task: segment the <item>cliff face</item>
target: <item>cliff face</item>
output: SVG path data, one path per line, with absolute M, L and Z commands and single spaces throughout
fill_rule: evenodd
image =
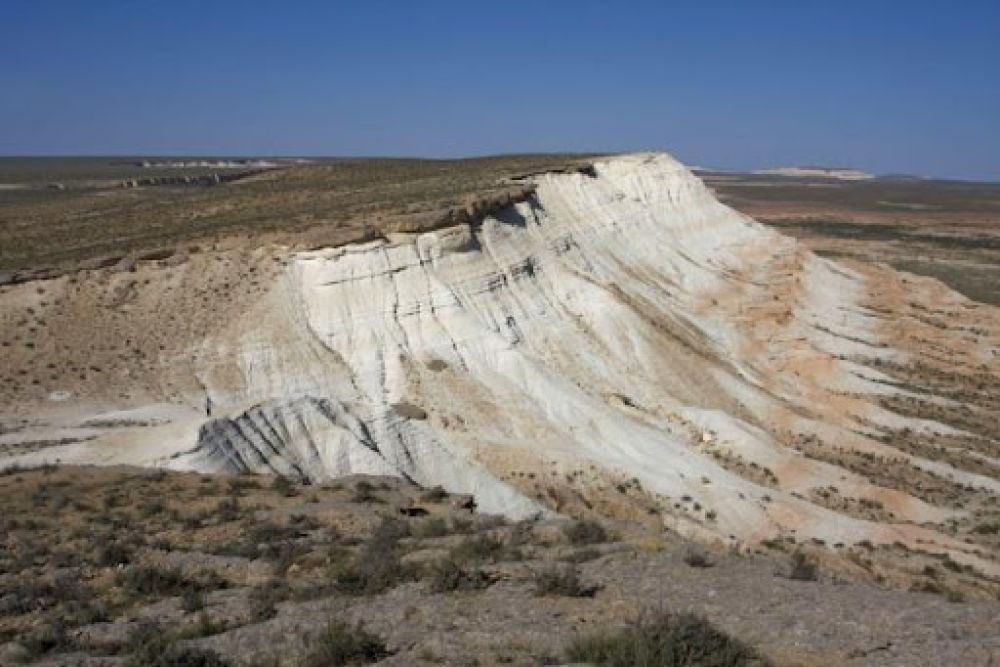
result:
M 266 249 L 219 261 L 194 258 L 148 286 L 123 291 L 129 314 L 119 325 L 76 321 L 74 334 L 51 333 L 52 355 L 83 355 L 81 339 L 100 334 L 134 337 L 147 362 L 113 361 L 118 398 L 89 382 L 38 402 L 28 389 L 10 397 L 10 416 L 32 414 L 35 426 L 2 436 L 9 446 L 38 428 L 80 439 L 18 456 L 17 460 L 123 461 L 209 470 L 258 470 L 315 480 L 352 473 L 393 474 L 475 495 L 482 509 L 521 516 L 550 511 L 639 515 L 689 533 L 748 543 L 783 534 L 851 544 L 863 540 L 929 545 L 988 571 L 997 567 L 936 528 L 998 494 L 996 441 L 986 429 L 982 407 L 962 403 L 958 387 L 1000 374 L 998 312 L 973 306 L 941 285 L 876 267 L 836 265 L 723 205 L 684 167 L 664 154 L 638 154 L 598 162 L 587 172 L 533 175 L 519 196 L 446 228 L 305 253 Z M 64 299 L 110 299 L 124 279 L 93 271 L 75 284 L 62 277 L 47 288 Z M 21 284 L 0 295 L 6 313 L 32 302 Z M 212 278 L 230 291 L 187 303 L 192 289 Z M 946 411 L 940 421 L 901 406 L 910 400 Z M 918 360 L 942 380 L 933 386 L 915 385 Z M 935 455 L 934 440 L 967 453 L 958 458 Z M 948 500 L 949 488 L 963 489 L 964 509 Z

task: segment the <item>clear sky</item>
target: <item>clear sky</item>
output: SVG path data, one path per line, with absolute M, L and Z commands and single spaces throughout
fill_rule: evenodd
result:
M 466 155 L 507 152 L 666 149 L 689 164 L 741 169 L 790 164 L 851 165 L 875 171 L 1000 180 L 1000 0 L 923 2 L 918 0 L 683 2 L 559 0 L 510 1 L 222 1 L 0 0 L 0 154 Z

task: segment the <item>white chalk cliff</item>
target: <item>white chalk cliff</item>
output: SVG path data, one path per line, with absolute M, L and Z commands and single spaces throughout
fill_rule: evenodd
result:
M 678 530 L 747 543 L 787 531 L 832 542 L 913 540 L 957 549 L 947 536 L 916 524 L 944 521 L 957 510 L 931 504 L 790 447 L 796 437 L 904 460 L 912 467 L 997 492 L 998 480 L 890 448 L 873 437 L 884 430 L 948 433 L 948 426 L 904 417 L 879 406 L 876 397 L 898 390 L 865 358 L 903 363 L 914 358 L 896 311 L 908 289 L 960 307 L 962 298 L 929 281 L 904 286 L 889 270 L 860 271 L 822 258 L 724 205 L 686 167 L 664 154 L 635 154 L 596 163 L 593 174 L 538 174 L 534 196 L 476 224 L 291 255 L 261 295 L 205 337 L 190 341 L 183 361 L 162 359 L 171 380 L 143 393 L 147 408 L 132 402 L 124 412 L 94 411 L 102 420 L 149 411 L 157 417 L 142 429 L 88 429 L 93 439 L 44 453 L 71 461 L 128 462 L 213 471 L 257 470 L 317 481 L 351 473 L 390 474 L 475 495 L 482 509 L 520 517 L 559 509 L 566 496 L 545 487 L 568 488 L 585 498 L 587 485 L 627 485 L 661 508 L 664 523 Z M 832 486 L 845 496 L 868 499 L 892 510 L 893 522 L 867 521 L 809 501 L 810 491 Z M 988 363 L 986 348 L 965 349 L 969 364 Z

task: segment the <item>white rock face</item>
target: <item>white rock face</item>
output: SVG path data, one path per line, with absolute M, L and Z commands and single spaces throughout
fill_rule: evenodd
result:
M 702 433 L 714 432 L 747 459 L 770 469 L 797 468 L 781 480 L 791 490 L 831 484 L 881 498 L 900 494 L 871 486 L 836 467 L 809 460 L 777 444 L 761 427 L 779 414 L 785 423 L 813 433 L 817 424 L 836 431 L 851 418 L 840 409 L 822 415 L 822 400 L 838 392 L 883 391 L 883 387 L 849 372 L 829 356 L 871 349 L 857 341 L 875 335 L 866 317 L 839 317 L 864 295 L 863 278 L 806 253 L 792 241 L 725 207 L 683 166 L 663 154 L 630 156 L 596 164 L 596 175 L 541 175 L 535 200 L 518 205 L 476 227 L 463 226 L 371 244 L 304 253 L 295 258 L 275 296 L 285 307 L 264 309 L 286 321 L 261 328 L 257 312 L 235 328 L 239 337 L 219 344 L 231 352 L 235 382 L 204 378 L 215 402 L 231 414 L 253 404 L 236 422 L 279 424 L 273 437 L 260 437 L 243 465 L 316 478 L 356 472 L 393 473 L 475 494 L 485 508 L 517 515 L 542 509 L 498 479 L 499 473 L 559 460 L 639 480 L 644 489 L 673 500 L 685 497 L 716 514 L 710 530 L 747 539 L 788 527 L 829 540 L 852 540 L 871 532 L 872 526 L 785 495 L 779 517 L 761 498 L 783 496 L 726 470 L 690 443 L 708 445 Z M 794 281 L 798 299 L 780 302 L 789 321 L 764 342 L 756 328 L 771 326 L 772 315 L 755 318 L 754 308 L 774 308 L 775 280 Z M 191 465 L 234 467 L 207 431 Z M 758 363 L 765 346 L 784 366 L 825 364 L 820 381 Z M 941 519 L 950 514 L 907 497 L 905 510 L 916 520 Z M 428 419 L 407 419 L 391 406 L 409 402 L 427 412 Z M 802 265 L 776 271 L 794 260 Z
M 892 390 L 876 370 L 851 361 L 853 355 L 905 361 L 910 353 L 888 342 L 886 322 L 869 306 L 877 287 L 871 277 L 812 255 L 793 241 L 724 206 L 683 166 L 664 154 L 636 154 L 596 163 L 595 174 L 538 175 L 536 196 L 482 222 L 376 242 L 295 254 L 261 300 L 193 347 L 185 390 L 186 417 L 171 416 L 172 444 L 149 450 L 149 463 L 205 470 L 261 470 L 317 481 L 350 473 L 393 474 L 475 495 L 482 509 L 520 517 L 560 509 L 545 498 L 545 486 L 571 479 L 573 484 L 635 484 L 664 509 L 664 523 L 685 532 L 750 542 L 785 532 L 834 542 L 923 540 L 949 549 L 951 538 L 911 525 L 876 523 L 842 514 L 807 500 L 810 490 L 835 485 L 843 495 L 879 501 L 906 522 L 942 521 L 956 513 L 870 482 L 842 467 L 803 456 L 786 445 L 788 434 L 812 435 L 857 451 L 882 453 L 890 449 L 861 433 L 893 428 L 948 430 L 944 425 L 911 420 L 877 407 L 872 398 Z M 1000 482 L 892 449 L 892 455 L 969 484 L 997 490 Z M 96 455 L 110 435 L 98 432 L 95 441 L 62 453 L 68 460 L 135 460 Z M 769 471 L 773 482 L 741 470 Z M 721 465 L 720 453 L 743 466 Z M 154 427 L 143 438 L 163 437 Z
M 874 175 L 857 169 L 810 167 L 779 167 L 771 169 L 758 170 L 752 173 L 764 175 L 773 175 L 795 177 L 819 177 L 850 181 L 867 180 L 874 179 Z

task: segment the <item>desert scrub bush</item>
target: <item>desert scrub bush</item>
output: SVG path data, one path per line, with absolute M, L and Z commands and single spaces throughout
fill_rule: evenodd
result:
M 594 560 L 602 556 L 602 552 L 592 547 L 586 547 L 574 550 L 559 557 L 559 559 L 565 562 L 578 564 Z
M 993 535 L 1000 534 L 1000 521 L 989 523 L 989 522 L 977 524 L 973 529 L 973 532 L 980 535 Z
M 132 549 L 121 541 L 106 534 L 96 534 L 90 540 L 89 548 L 91 552 L 89 560 L 96 565 L 103 567 L 111 567 L 130 563 L 132 556 Z
M 166 511 L 166 507 L 159 499 L 154 499 L 142 503 L 139 508 L 139 514 L 144 518 L 151 518 L 162 514 Z
M 289 525 L 294 527 L 300 531 L 310 531 L 318 529 L 322 527 L 322 524 L 314 517 L 307 514 L 291 514 L 289 517 Z
M 262 622 L 277 616 L 277 603 L 287 600 L 291 597 L 292 592 L 288 584 L 284 579 L 273 578 L 252 588 L 249 595 L 249 614 L 252 622 Z
M 199 497 L 207 497 L 217 495 L 221 492 L 218 487 L 212 479 L 207 477 L 201 479 L 199 485 L 195 491 L 195 495 Z
M 581 581 L 577 569 L 571 565 L 550 566 L 536 572 L 534 576 L 535 594 L 537 596 L 592 597 L 596 592 L 596 588 L 584 586 Z
M 202 609 L 199 614 L 197 622 L 185 626 L 179 629 L 172 635 L 174 639 L 192 639 L 208 637 L 224 632 L 229 628 L 229 624 L 224 621 L 217 621 L 212 618 L 207 610 Z
M 785 551 L 785 544 L 782 540 L 778 539 L 773 539 L 769 538 L 761 541 L 760 544 L 763 547 L 770 549 L 781 551 Z
M 331 621 L 327 627 L 313 640 L 312 645 L 301 664 L 305 667 L 327 667 L 366 664 L 377 662 L 391 655 L 381 637 L 367 631 L 361 622 L 354 626 L 338 621 Z
M 700 666 L 723 667 L 742 667 L 771 665 L 768 660 L 751 647 L 719 630 L 703 618 L 692 614 L 675 615 L 662 612 L 642 619 L 624 629 L 596 633 L 576 638 L 567 646 L 566 655 L 567 661 L 614 667 L 693 667 Z
M 588 520 L 571 522 L 563 527 L 563 533 L 571 544 L 578 545 L 596 544 L 609 541 L 608 534 L 602 525 L 596 521 Z
M 243 513 L 238 498 L 236 495 L 219 500 L 211 514 L 221 523 L 226 523 L 234 521 L 240 518 Z
M 180 594 L 189 584 L 178 568 L 163 568 L 142 565 L 130 567 L 117 577 L 117 584 L 129 593 L 138 596 L 147 595 Z
M 445 593 L 460 590 L 474 590 L 486 588 L 490 583 L 489 578 L 480 570 L 467 571 L 451 559 L 444 559 L 434 564 L 431 569 L 429 579 L 430 590 L 435 593 Z
M 229 493 L 235 496 L 241 496 L 245 490 L 261 489 L 261 483 L 249 475 L 245 474 L 229 479 L 228 486 Z
M 26 652 L 24 657 L 28 660 L 34 661 L 46 654 L 55 651 L 68 651 L 75 647 L 69 634 L 67 625 L 59 616 L 45 621 L 40 627 L 20 638 L 19 642 L 24 648 Z
M 95 592 L 90 586 L 84 583 L 76 576 L 65 574 L 52 578 L 37 576 L 33 573 L 23 573 L 15 577 L 7 578 L 0 586 L 0 616 L 7 614 L 20 614 L 60 607 L 64 609 L 75 609 L 87 604 L 95 598 Z
M 450 497 L 448 493 L 442 486 L 438 485 L 426 490 L 421 496 L 421 499 L 426 502 L 441 502 Z
M 795 551 L 791 557 L 791 564 L 789 574 L 790 579 L 798 581 L 817 581 L 819 573 L 818 565 L 804 553 L 800 551 Z
M 236 556 L 251 559 L 262 557 L 273 562 L 296 558 L 307 549 L 293 541 L 304 536 L 298 525 L 288 524 L 282 525 L 269 521 L 263 521 L 252 525 L 245 532 L 246 537 L 215 545 L 209 551 L 216 555 Z
M 288 498 L 296 496 L 298 494 L 298 490 L 292 482 L 283 476 L 276 476 L 270 488 L 282 496 Z
M 282 525 L 267 521 L 254 524 L 249 530 L 248 535 L 249 539 L 254 542 L 260 544 L 265 544 L 296 539 L 302 537 L 302 533 L 298 526 L 289 524 Z
M 506 544 L 501 538 L 487 534 L 481 534 L 466 538 L 450 550 L 450 558 L 458 563 L 477 562 L 494 562 L 516 560 L 520 560 L 524 557 L 519 549 Z
M 0 468 L 0 477 L 4 477 L 17 475 L 26 471 L 20 464 L 14 463 L 4 468 Z
M 705 552 L 697 549 L 690 549 L 685 552 L 683 559 L 684 563 L 691 567 L 700 568 L 709 568 L 714 566 L 715 564 Z
M 450 529 L 452 533 L 463 534 L 474 532 L 474 525 L 471 519 L 460 517 L 453 517 L 450 522 Z
M 508 525 L 507 519 L 501 515 L 480 515 L 475 522 L 475 529 L 478 531 L 494 530 Z
M 127 654 L 126 663 L 127 667 L 227 667 L 230 663 L 211 650 L 180 646 L 174 642 L 178 637 L 152 622 L 143 622 L 129 636 L 126 650 Z
M 246 558 L 251 560 L 258 558 L 261 554 L 261 550 L 256 543 L 246 539 L 240 540 L 238 539 L 210 546 L 206 551 L 214 555 Z
M 181 594 L 181 607 L 184 612 L 189 613 L 203 610 L 205 605 L 204 593 L 196 587 L 186 587 Z
M 284 575 L 289 569 L 293 565 L 302 557 L 309 553 L 310 549 L 307 545 L 289 541 L 286 541 L 275 544 L 267 544 L 261 551 L 261 556 L 272 563 L 275 575 Z
M 178 568 L 164 568 L 148 565 L 131 566 L 117 576 L 117 582 L 126 592 L 135 596 L 170 595 L 184 596 L 189 589 L 201 592 L 213 590 L 226 587 L 227 582 L 212 572 L 200 572 L 192 578 L 184 576 Z
M 376 487 L 366 480 L 359 480 L 354 486 L 354 494 L 351 501 L 358 503 L 363 503 L 382 502 L 376 493 Z
M 411 530 L 412 534 L 416 537 L 423 538 L 434 538 L 446 536 L 449 532 L 447 523 L 442 517 L 431 517 L 416 523 Z
M 376 529 L 349 566 L 336 573 L 337 585 L 342 591 L 355 594 L 375 594 L 393 587 L 405 580 L 413 579 L 415 574 L 412 568 L 403 565 L 400 559 L 402 550 L 398 541 L 409 532 L 406 524 L 394 519 L 385 519 Z

